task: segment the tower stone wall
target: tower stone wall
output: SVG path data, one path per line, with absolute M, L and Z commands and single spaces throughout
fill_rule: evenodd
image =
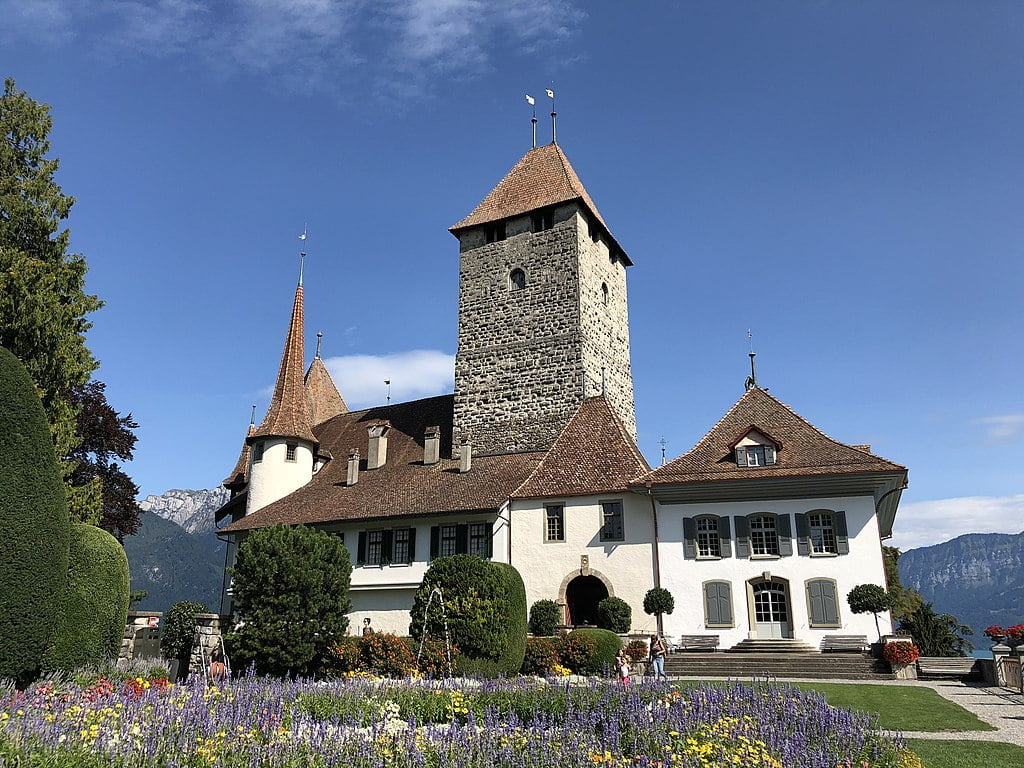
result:
M 505 220 L 505 239 L 487 243 L 484 226 L 461 232 L 458 353 L 456 359 L 454 447 L 470 441 L 476 455 L 548 449 L 584 397 L 601 394 L 601 366 L 605 366 L 605 392 L 628 429 L 636 431 L 630 370 L 624 263 L 609 258 L 607 245 L 592 241 L 587 213 L 574 201 L 553 208 L 553 227 L 534 233 L 531 213 Z M 510 278 L 517 268 L 525 273 L 525 286 L 519 290 Z M 609 304 L 604 305 L 602 283 L 608 286 Z

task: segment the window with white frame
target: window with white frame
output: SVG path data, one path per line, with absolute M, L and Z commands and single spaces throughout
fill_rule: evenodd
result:
M 392 536 L 392 562 L 405 564 L 411 561 L 409 549 L 410 543 L 410 528 L 400 528 L 394 530 Z
M 486 523 L 470 523 L 468 530 L 468 554 L 477 556 L 487 559 L 488 542 L 490 537 L 490 526 Z
M 439 541 L 439 556 L 451 556 L 457 553 L 457 525 L 440 526 Z
M 696 518 L 697 542 L 697 558 L 721 558 L 721 547 L 719 533 L 719 520 L 717 516 L 705 516 Z
M 623 516 L 622 501 L 605 501 L 601 502 L 602 512 L 602 525 L 600 537 L 601 541 L 624 541 L 624 535 Z
M 832 515 L 826 512 L 816 512 L 808 514 L 811 548 L 812 554 L 838 554 L 838 549 L 834 521 Z
M 384 531 L 380 530 L 367 532 L 367 543 L 365 564 L 370 565 L 378 565 L 382 564 L 382 556 Z
M 776 518 L 772 515 L 763 515 L 750 519 L 749 530 L 751 551 L 753 556 L 779 556 L 779 542 L 776 524 Z
M 560 505 L 545 505 L 545 512 L 546 521 L 545 530 L 545 541 L 552 542 L 561 542 L 565 540 L 564 516 L 564 506 Z

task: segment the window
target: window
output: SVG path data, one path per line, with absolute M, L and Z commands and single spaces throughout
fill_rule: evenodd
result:
M 264 442 L 258 442 L 253 445 L 253 462 L 256 463 L 263 461 L 264 451 Z
M 506 239 L 506 223 L 504 221 L 484 226 L 485 241 L 487 244 Z
M 726 628 L 734 626 L 731 599 L 731 583 L 723 581 L 710 581 L 704 583 L 703 588 L 704 595 L 705 625 L 709 628 Z
M 458 533 L 456 525 L 447 525 L 445 526 L 440 526 L 440 537 L 439 556 L 451 556 L 457 554 L 457 545 Z
M 601 287 L 602 301 L 603 305 L 607 307 L 609 300 L 609 291 L 608 287 L 606 283 L 602 283 Z
M 776 528 L 776 518 L 771 515 L 753 517 L 750 521 L 750 541 L 752 556 L 779 556 L 779 540 Z
M 539 232 L 553 228 L 553 209 L 548 209 L 543 211 L 539 211 L 532 214 L 532 228 L 534 232 Z
M 564 519 L 564 507 L 561 505 L 550 505 L 545 507 L 546 516 L 545 541 L 552 542 L 560 542 L 565 540 Z
M 286 446 L 286 455 L 285 460 L 292 462 L 296 461 L 296 453 L 297 445 L 293 443 L 288 443 Z
M 608 501 L 606 502 L 601 502 L 602 512 L 602 526 L 600 538 L 603 541 L 623 541 L 624 537 L 622 501 Z
M 525 273 L 522 269 L 516 268 L 510 273 L 509 280 L 509 286 L 510 290 L 523 290 L 526 286 L 526 278 Z
M 740 466 L 746 466 L 750 467 L 774 465 L 776 462 L 775 446 L 767 445 L 747 445 L 745 446 L 736 446 L 735 451 L 736 462 Z
M 836 628 L 841 626 L 839 615 L 839 602 L 837 598 L 836 585 L 832 579 L 814 579 L 806 582 L 806 589 L 809 623 L 809 627 L 829 627 Z
M 811 548 L 811 554 L 837 554 L 838 550 L 833 519 L 831 514 L 823 512 L 809 513 L 808 518 Z
M 478 556 L 485 559 L 489 557 L 490 527 L 487 523 L 473 523 L 469 525 L 468 538 L 468 554 Z
M 393 530 L 392 545 L 391 562 L 409 564 L 412 560 L 410 547 L 411 529 L 407 528 Z
M 721 558 L 721 548 L 719 534 L 719 517 L 706 516 L 697 518 L 696 522 L 697 538 L 697 558 Z
M 384 530 L 367 531 L 367 541 L 365 560 L 365 565 L 381 565 L 383 561 L 383 552 Z
M 588 216 L 587 218 L 588 230 L 588 234 L 593 243 L 599 242 L 601 238 L 600 229 L 595 219 Z

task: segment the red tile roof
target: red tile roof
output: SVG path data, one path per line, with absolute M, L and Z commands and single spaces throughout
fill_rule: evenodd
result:
M 906 468 L 863 450 L 839 442 L 827 436 L 763 389 L 753 388 L 745 393 L 720 421 L 687 453 L 636 480 L 638 484 L 663 485 L 728 480 L 756 480 L 765 478 L 874 473 L 906 473 Z M 731 448 L 752 427 L 780 443 L 775 465 L 761 467 L 738 467 Z
M 615 239 L 592 199 L 559 145 L 550 144 L 532 149 L 521 159 L 470 214 L 449 229 L 455 234 L 464 229 L 521 215 L 542 208 L 572 201 L 581 201 L 586 209 L 591 213 L 626 260 L 631 263 Z
M 602 397 L 592 397 L 583 402 L 538 466 L 524 483 L 512 495 L 516 498 L 535 498 L 589 495 L 626 491 L 632 479 L 651 470 L 606 399 Z
M 358 449 L 362 458 L 357 484 L 346 487 L 347 467 L 344 458 L 333 459 L 306 485 L 282 499 L 247 516 L 223 530 L 231 532 L 259 528 L 277 524 L 311 524 L 350 520 L 395 518 L 436 513 L 495 512 L 525 480 L 543 457 L 543 453 L 525 453 L 474 457 L 470 472 L 459 473 L 459 461 L 445 457 L 436 465 L 423 465 L 425 431 L 430 427 L 441 426 L 441 456 L 450 458 L 454 396 L 449 395 L 343 414 L 313 428 L 322 448 L 337 457 L 347 457 L 351 449 Z M 369 425 L 385 420 L 390 422 L 386 464 L 380 469 L 366 470 Z
M 249 440 L 259 437 L 293 437 L 316 443 L 316 439 L 311 429 L 303 374 L 304 362 L 304 338 L 303 288 L 300 282 L 296 289 L 292 313 L 273 396 L 265 418 L 258 428 L 250 435 Z
M 340 414 L 347 413 L 349 409 L 339 392 L 333 380 L 320 357 L 316 357 L 310 365 L 304 379 L 310 422 L 314 426 L 320 424 Z

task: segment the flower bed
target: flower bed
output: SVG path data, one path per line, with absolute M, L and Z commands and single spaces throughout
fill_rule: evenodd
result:
M 199 686 L 49 686 L 20 694 L 8 694 L 0 707 L 0 764 L 45 766 L 197 768 L 201 766 L 299 768 L 458 767 L 581 768 L 595 765 L 657 767 L 818 768 L 900 768 L 908 757 L 900 743 L 881 735 L 867 716 L 828 707 L 822 695 L 776 684 L 705 686 L 679 691 L 655 682 L 626 688 L 602 682 L 581 687 L 524 680 L 476 683 L 349 680 L 328 683 L 284 682 L 247 678 L 216 689 Z

